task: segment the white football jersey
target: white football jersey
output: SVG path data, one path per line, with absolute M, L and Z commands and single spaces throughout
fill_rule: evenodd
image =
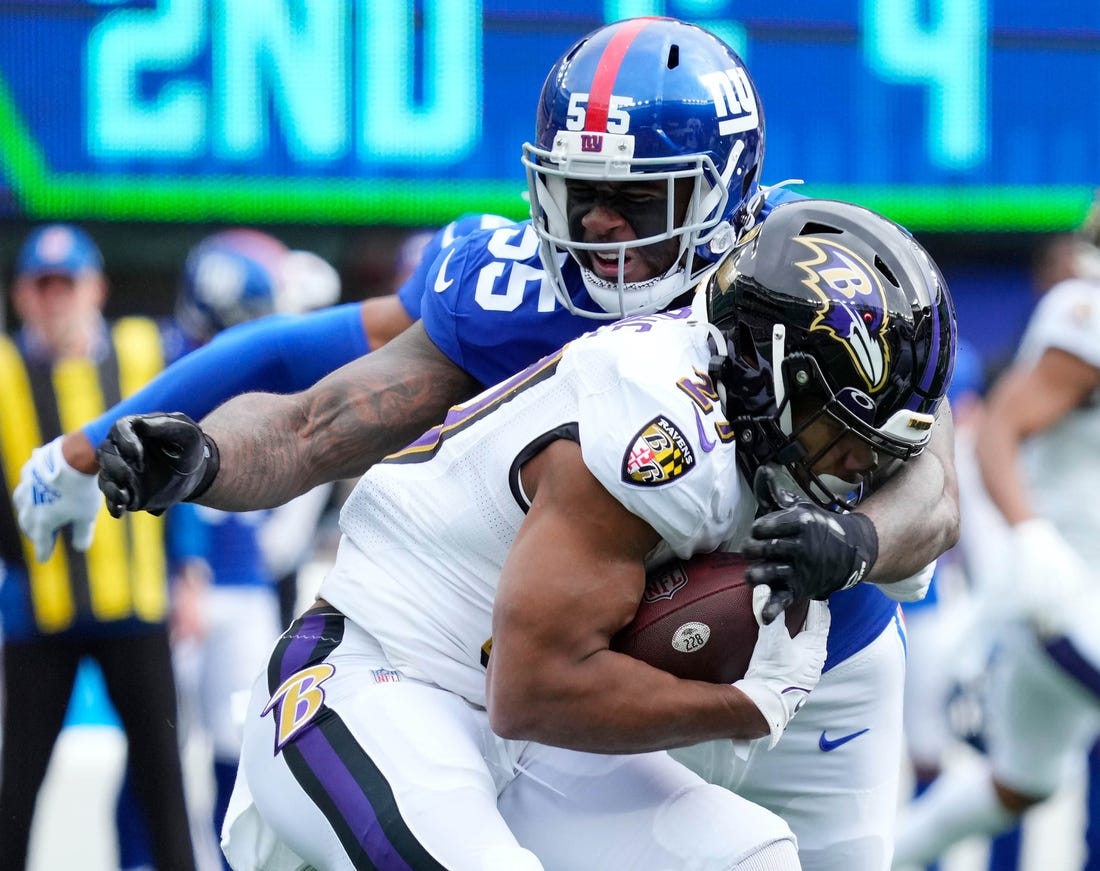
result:
M 1096 498 L 1100 490 L 1100 395 L 1094 395 L 1089 403 L 1071 412 L 1051 428 L 1028 439 L 1024 444 L 1022 454 L 1037 513 L 1053 521 L 1069 542 L 1091 564 L 1100 566 L 1100 499 Z M 1043 296 L 1029 322 L 1018 353 L 1018 362 L 1027 365 L 1035 363 L 1047 348 L 1059 348 L 1100 369 L 1100 282 L 1072 279 L 1057 284 Z
M 737 469 L 733 439 L 707 371 L 711 353 L 707 340 L 711 328 L 686 310 L 635 318 L 589 333 L 502 384 L 451 410 L 446 421 L 409 447 L 376 465 L 360 480 L 341 511 L 342 538 L 336 563 L 322 584 L 319 594 L 378 639 L 395 669 L 459 693 L 474 704 L 484 705 L 484 646 L 490 636 L 492 607 L 502 565 L 529 506 L 519 480 L 520 466 L 550 440 L 563 437 L 579 440 L 585 463 L 602 485 L 632 512 L 646 520 L 663 539 L 651 558 L 711 551 L 751 524 L 755 504 Z

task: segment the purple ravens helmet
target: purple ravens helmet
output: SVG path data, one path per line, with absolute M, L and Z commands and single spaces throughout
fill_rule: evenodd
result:
M 760 463 L 782 464 L 805 492 L 825 507 L 836 507 L 836 490 L 813 473 L 812 466 L 832 444 L 810 457 L 801 446 L 792 419 L 791 404 L 816 410 L 802 427 L 825 414 L 838 426 L 836 440 L 851 432 L 869 444 L 880 458 L 908 459 L 920 453 L 930 438 L 935 412 L 951 381 L 956 353 L 955 309 L 946 282 L 933 260 L 906 230 L 877 213 L 849 203 L 809 199 L 780 204 L 724 259 L 707 283 L 708 319 L 726 335 L 728 348 L 716 357 L 711 371 L 724 393 L 727 417 L 738 440 L 739 457 L 750 480 Z

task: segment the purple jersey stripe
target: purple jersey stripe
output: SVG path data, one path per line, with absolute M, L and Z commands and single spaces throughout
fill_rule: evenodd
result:
M 1051 658 L 1082 685 L 1100 698 L 1100 671 L 1080 653 L 1071 640 L 1065 637 L 1059 637 L 1046 642 L 1044 646 Z
M 342 829 L 351 834 L 376 868 L 382 871 L 414 871 L 394 846 L 367 793 L 353 769 L 339 752 L 333 747 L 322 728 L 307 729 L 293 744 L 302 762 L 310 771 L 318 787 L 323 790 L 339 818 L 339 823 L 326 814 L 337 830 Z M 388 784 L 379 776 L 380 786 L 389 795 Z M 401 834 L 407 836 L 407 831 L 402 822 Z M 356 770 L 364 766 L 355 765 Z
M 399 812 L 389 783 L 334 710 L 323 704 L 306 725 L 279 750 L 295 779 L 325 816 L 353 861 L 369 860 L 369 867 L 383 871 L 414 871 L 442 869 L 410 832 Z M 296 621 L 283 638 L 269 670 L 269 684 L 275 689 L 302 670 L 322 663 L 341 642 L 345 617 L 331 606 L 317 605 Z

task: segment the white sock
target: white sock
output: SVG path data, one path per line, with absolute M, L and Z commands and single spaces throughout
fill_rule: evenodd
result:
M 953 767 L 940 776 L 920 798 L 910 803 L 901 815 L 895 841 L 894 866 L 924 866 L 932 862 L 957 842 L 974 835 L 993 835 L 1010 827 L 1018 818 L 1002 806 L 996 795 L 988 765 L 983 762 L 976 765 L 965 764 Z
M 744 859 L 735 866 L 735 871 L 801 871 L 801 865 L 795 843 L 788 839 L 773 841 Z

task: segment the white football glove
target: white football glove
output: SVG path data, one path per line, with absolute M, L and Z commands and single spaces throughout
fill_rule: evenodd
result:
M 753 608 L 759 628 L 758 637 L 745 677 L 733 684 L 753 701 L 767 720 L 771 734 L 769 749 L 775 746 L 790 721 L 819 681 L 826 656 L 826 644 L 831 618 L 827 603 L 811 599 L 803 629 L 792 638 L 782 618 L 764 625 L 762 612 L 771 595 L 771 589 L 762 583 L 753 589 Z
M 20 482 L 14 489 L 13 498 L 20 527 L 33 544 L 36 557 L 40 562 L 47 562 L 52 552 L 60 529 L 71 523 L 73 547 L 79 551 L 86 551 L 92 542 L 95 520 L 104 501 L 94 475 L 81 473 L 69 465 L 63 457 L 61 448 L 62 436 L 45 445 L 36 448 L 21 469 Z
M 1011 542 L 1014 561 L 1016 610 L 1022 617 L 1032 620 L 1042 635 L 1056 635 L 1062 633 L 1067 618 L 1073 614 L 1076 602 L 1094 583 L 1087 565 L 1074 549 L 1047 519 L 1034 518 L 1015 525 L 1011 531 Z

